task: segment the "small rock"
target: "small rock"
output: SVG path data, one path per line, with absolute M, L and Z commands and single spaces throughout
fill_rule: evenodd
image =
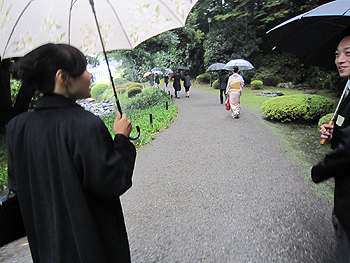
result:
M 285 95 L 282 92 L 278 91 L 277 91 L 268 90 L 264 91 L 260 93 L 257 94 L 257 96 L 273 97 L 281 96 Z

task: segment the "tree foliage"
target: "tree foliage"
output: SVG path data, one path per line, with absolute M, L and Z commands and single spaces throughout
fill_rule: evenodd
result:
M 197 2 L 188 17 L 185 27 L 165 32 L 147 40 L 132 50 L 122 50 L 109 53 L 109 57 L 118 60 L 122 59 L 124 69 L 129 81 L 147 81 L 141 76 L 147 71 L 154 67 L 175 69 L 180 65 L 185 65 L 189 67 L 192 78 L 204 73 L 207 67 L 216 62 L 226 63 L 232 59 L 241 58 L 249 60 L 255 67 L 255 71 L 247 72 L 248 79 L 260 79 L 275 76 L 282 81 L 291 81 L 297 83 L 311 81 L 315 87 L 321 85 L 316 82 L 322 79 L 318 76 L 320 70 L 314 67 L 305 66 L 291 54 L 277 52 L 272 50 L 273 45 L 272 40 L 266 33 L 268 30 L 294 16 L 310 10 L 332 0 L 202 0 Z M 331 73 L 322 74 L 326 77 Z

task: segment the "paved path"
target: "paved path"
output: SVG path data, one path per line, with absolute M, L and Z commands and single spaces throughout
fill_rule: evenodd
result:
M 156 140 L 138 150 L 133 187 L 122 197 L 122 201 L 131 249 L 132 262 L 267 262 L 333 263 L 333 234 L 330 219 L 331 206 L 312 192 L 308 181 L 300 175 L 306 168 L 295 166 L 288 158 L 286 152 L 269 130 L 262 124 L 260 119 L 243 108 L 240 119 L 233 119 L 220 103 L 217 95 L 192 89 L 189 100 L 181 93 L 182 98 L 174 102 L 180 107 L 178 116 L 170 128 L 158 134 Z M 0 253 L 11 254 L 11 246 L 3 248 Z M 31 262 L 23 260 L 4 262 Z

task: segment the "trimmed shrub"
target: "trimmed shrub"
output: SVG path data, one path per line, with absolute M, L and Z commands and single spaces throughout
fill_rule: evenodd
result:
M 112 88 L 110 87 L 106 89 L 99 97 L 102 100 L 114 101 L 115 100 L 114 97 L 114 93 Z
M 114 88 L 116 88 L 116 92 L 119 93 L 124 93 L 126 90 L 124 86 L 120 85 L 119 85 Z
M 126 112 L 127 111 L 131 109 L 141 109 L 141 110 L 150 108 L 157 105 L 162 104 L 163 101 L 165 106 L 165 103 L 170 101 L 170 97 L 166 92 L 161 89 L 157 87 L 150 87 L 148 88 L 143 89 L 142 93 L 138 94 L 134 98 L 123 101 L 122 105 Z
M 263 85 L 263 81 L 259 80 L 255 80 L 250 83 L 252 87 L 252 89 L 258 90 L 256 89 L 261 89 Z
M 199 83 L 210 83 L 210 75 L 209 73 L 206 73 L 199 75 L 196 77 L 196 81 Z
M 320 129 L 322 125 L 326 124 L 330 124 L 329 123 L 333 117 L 334 113 L 330 113 L 326 115 L 319 119 L 318 124 L 319 129 Z
M 143 88 L 143 84 L 139 83 L 133 83 L 129 85 L 128 88 L 129 89 L 135 87 Z
M 132 82 L 128 82 L 124 84 L 124 86 L 127 90 L 128 88 L 132 83 L 133 85 L 133 82 Z
M 127 91 L 128 97 L 129 98 L 135 97 L 137 94 L 142 93 L 142 89 L 139 87 L 129 87 Z
M 108 84 L 96 84 L 96 85 L 92 87 L 91 92 L 91 97 L 95 99 L 99 99 L 100 97 L 108 87 Z
M 215 89 L 219 89 L 219 85 L 220 85 L 218 81 L 219 80 L 215 80 L 212 84 L 212 87 Z
M 263 115 L 267 118 L 273 120 L 284 122 L 288 122 L 295 121 L 301 122 L 309 120 L 318 120 L 322 116 L 332 111 L 334 106 L 334 102 L 332 99 L 318 95 L 301 94 L 297 95 L 292 95 L 272 98 L 264 101 L 261 107 Z
M 127 82 L 128 81 L 124 78 L 116 78 L 113 80 L 115 85 L 121 85 Z

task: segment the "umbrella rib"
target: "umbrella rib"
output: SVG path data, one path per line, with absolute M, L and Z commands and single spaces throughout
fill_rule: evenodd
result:
M 130 47 L 133 48 L 133 47 L 124 28 L 122 23 L 114 7 L 110 2 L 109 0 L 106 0 L 107 2 L 110 6 L 117 19 L 124 34 L 128 42 Z
M 173 9 L 170 9 L 168 5 L 167 5 L 161 0 L 158 1 L 163 4 L 164 7 L 168 9 L 168 10 L 178 21 L 179 22 L 181 23 L 179 24 L 183 24 L 181 20 L 179 20 L 179 19 L 176 15 L 172 10 Z
M 72 13 L 73 5 L 78 1 L 76 0 L 71 0 L 71 2 L 69 12 L 68 30 L 68 44 L 72 43 L 71 42 L 70 38 L 71 36 L 71 23 Z
M 4 49 L 4 53 L 3 55 L 5 54 L 8 47 L 8 46 L 13 34 L 16 27 L 24 13 L 27 9 L 29 6 L 34 0 L 30 0 L 20 14 L 16 21 L 16 22 L 13 27 L 10 34 L 7 42 Z

